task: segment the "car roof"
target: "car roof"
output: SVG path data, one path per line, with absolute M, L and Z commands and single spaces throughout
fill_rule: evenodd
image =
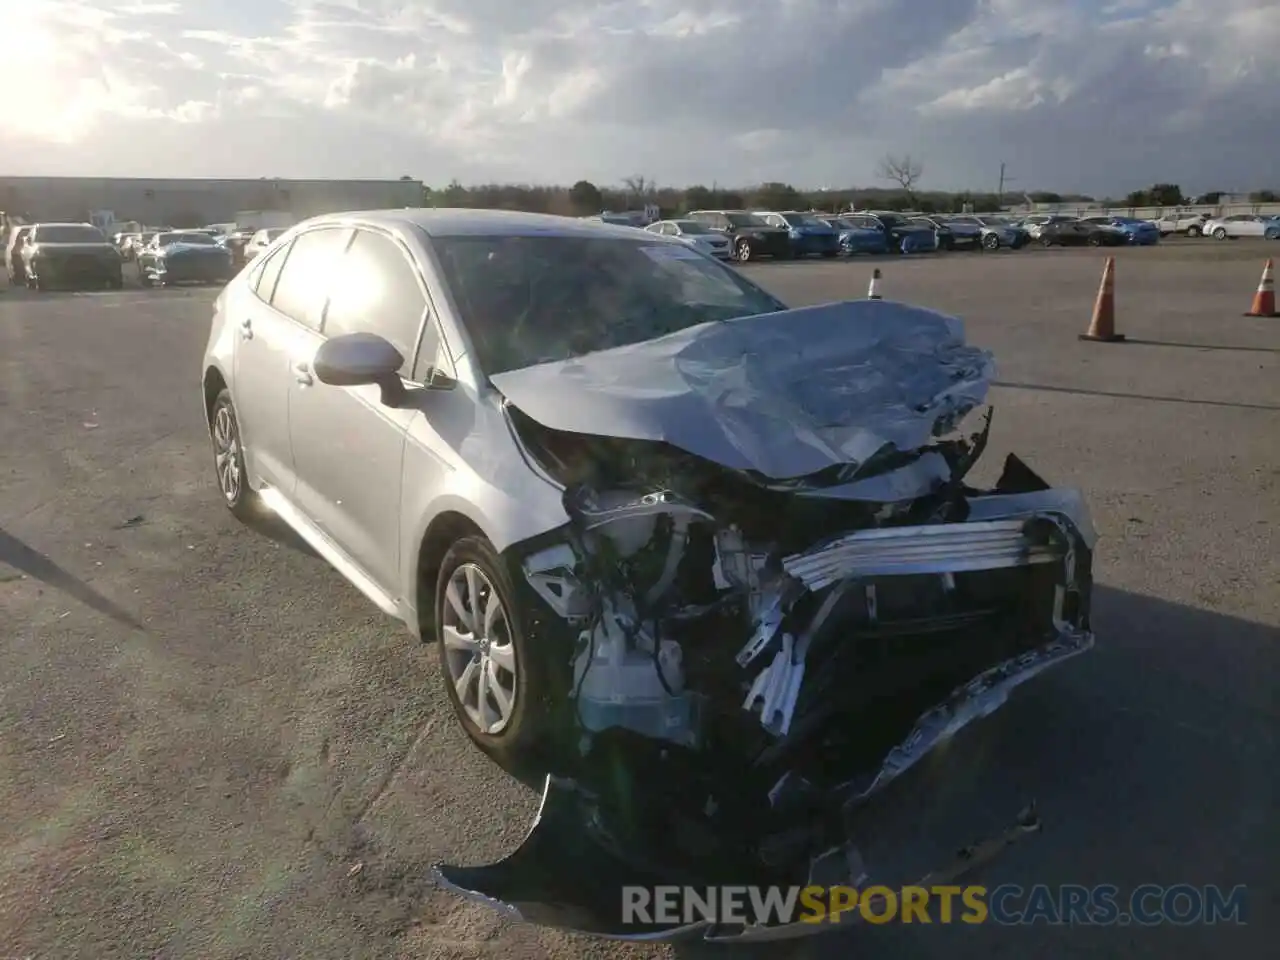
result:
M 39 222 L 34 224 L 26 225 L 33 228 L 38 227 L 63 227 L 67 226 L 80 227 L 89 227 L 96 230 L 98 229 L 94 224 L 87 222 Z
M 299 227 L 324 224 L 374 225 L 393 229 L 416 228 L 431 237 L 496 236 L 610 237 L 635 239 L 638 232 L 635 227 L 554 215 L 500 210 L 460 208 L 402 208 L 329 214 L 304 221 Z

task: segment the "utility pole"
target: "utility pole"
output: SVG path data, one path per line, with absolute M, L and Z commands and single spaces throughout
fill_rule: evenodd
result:
M 1015 182 L 1016 178 L 1006 176 L 1006 163 L 1002 161 L 1000 165 L 999 183 L 997 194 L 997 208 L 1002 210 L 1003 204 L 1003 198 L 1006 183 Z

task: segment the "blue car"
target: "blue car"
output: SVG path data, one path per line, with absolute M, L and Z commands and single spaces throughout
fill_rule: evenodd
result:
M 771 211 L 756 211 L 755 215 L 763 219 L 770 225 L 787 229 L 790 240 L 792 256 L 799 257 L 818 255 L 828 258 L 835 258 L 840 252 L 839 232 L 816 214 L 790 211 L 781 212 Z
M 236 273 L 232 254 L 227 246 L 206 233 L 198 231 L 175 231 L 156 234 L 137 256 L 140 283 L 145 287 L 162 286 L 186 282 L 209 283 L 225 283 Z
M 1153 222 L 1130 217 L 1112 216 L 1098 216 L 1085 218 L 1083 222 L 1116 228 L 1124 233 L 1126 242 L 1131 245 L 1157 245 L 1161 239 L 1159 226 Z
M 885 254 L 889 252 L 886 232 L 860 225 L 839 217 L 833 217 L 824 219 L 837 233 L 840 252 L 847 256 L 863 253 L 870 254 Z

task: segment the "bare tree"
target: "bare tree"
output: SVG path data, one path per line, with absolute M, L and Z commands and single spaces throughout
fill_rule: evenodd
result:
M 915 188 L 923 174 L 923 164 L 908 153 L 900 156 L 889 154 L 882 158 L 877 167 L 877 176 L 881 179 L 897 183 L 907 195 L 910 202 L 914 205 L 916 201 Z
M 656 191 L 656 183 L 641 175 L 634 175 L 625 178 L 623 182 L 628 202 L 633 197 L 644 199 Z

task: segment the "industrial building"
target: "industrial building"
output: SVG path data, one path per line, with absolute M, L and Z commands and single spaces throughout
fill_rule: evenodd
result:
M 170 179 L 59 177 L 0 177 L 0 211 L 28 220 L 90 221 L 94 213 L 110 212 L 116 221 L 135 220 L 143 223 L 188 226 L 234 221 L 238 210 L 276 210 L 292 214 L 297 219 L 346 210 L 398 208 L 423 204 L 423 183 L 412 179 L 389 180 Z

